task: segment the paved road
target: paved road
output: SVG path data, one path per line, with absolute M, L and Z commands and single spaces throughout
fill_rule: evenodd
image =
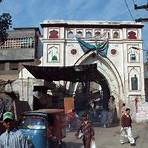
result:
M 122 146 L 119 141 L 120 137 L 120 128 L 119 126 L 110 128 L 105 128 L 97 127 L 93 128 L 95 129 L 95 136 L 97 148 L 132 148 L 130 147 L 139 148 L 148 148 L 148 124 L 145 123 L 141 124 L 133 124 L 134 133 L 133 131 L 134 137 L 137 137 L 136 144 L 136 146 L 129 146 L 131 145 L 128 143 L 123 144 Z M 82 143 L 82 141 L 75 138 L 74 134 L 76 133 L 72 132 L 69 132 L 68 134 L 67 132 L 67 136 L 64 140 L 66 143 L 66 148 L 83 148 Z

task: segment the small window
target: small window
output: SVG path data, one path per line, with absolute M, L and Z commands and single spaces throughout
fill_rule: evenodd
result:
M 131 77 L 131 89 L 134 90 L 138 90 L 138 79 L 135 73 L 134 77 Z
M 132 31 L 128 32 L 128 39 L 137 39 L 136 32 Z
M 59 38 L 58 33 L 59 32 L 55 30 L 51 30 L 53 31 L 50 31 L 49 38 Z
M 96 35 L 97 37 L 101 35 L 101 32 L 100 31 L 96 31 L 95 33 L 95 37 Z
M 9 65 L 9 69 L 12 70 L 18 70 L 18 65 L 20 64 L 16 63 L 10 63 Z
M 67 38 L 74 38 L 74 35 L 72 31 L 69 31 L 67 35 Z
M 135 62 L 136 60 L 136 56 L 133 52 L 131 55 L 130 53 L 130 60 L 131 62 Z
M 83 35 L 82 31 L 78 31 L 77 33 L 78 37 L 82 37 Z
M 116 30 L 113 34 L 113 38 L 119 38 L 119 34 Z
M 92 33 L 89 31 L 87 32 L 86 33 L 86 38 L 91 38 L 92 37 Z

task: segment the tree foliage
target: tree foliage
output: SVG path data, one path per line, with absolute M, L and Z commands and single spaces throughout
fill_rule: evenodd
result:
M 4 14 L 0 15 L 0 45 L 2 45 L 7 39 L 7 35 L 8 37 L 7 31 L 11 26 L 11 21 L 12 23 L 11 16 L 9 13 L 2 13 Z M 0 4 L 2 1 L 4 0 L 0 0 Z

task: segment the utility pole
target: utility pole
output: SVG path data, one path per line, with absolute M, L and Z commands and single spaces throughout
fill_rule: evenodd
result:
M 134 4 L 134 9 L 136 10 L 140 9 L 144 9 L 148 11 L 148 2 L 147 4 L 138 6 L 137 4 Z M 144 18 L 140 17 L 142 18 L 135 19 L 136 22 L 148 22 L 148 18 Z

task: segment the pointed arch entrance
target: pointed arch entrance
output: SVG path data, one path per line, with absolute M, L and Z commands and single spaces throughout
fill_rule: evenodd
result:
M 113 96 L 115 98 L 115 102 L 117 110 L 118 116 L 119 114 L 120 102 L 121 104 L 123 97 L 124 99 L 124 93 L 122 80 L 120 75 L 118 71 L 115 66 L 110 59 L 101 57 L 102 56 L 98 56 L 93 52 L 91 52 L 85 55 L 78 61 L 76 65 L 87 64 L 92 64 L 97 63 L 97 67 L 98 73 L 96 78 L 96 82 L 100 85 L 103 92 L 103 99 L 104 103 L 103 106 L 105 109 L 108 105 L 107 104 L 110 96 Z M 78 84 L 76 85 L 75 86 L 75 93 L 77 90 Z

